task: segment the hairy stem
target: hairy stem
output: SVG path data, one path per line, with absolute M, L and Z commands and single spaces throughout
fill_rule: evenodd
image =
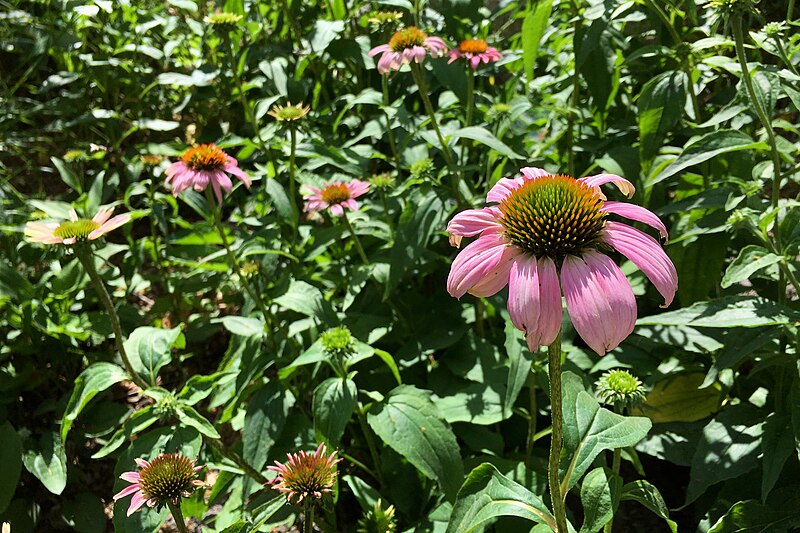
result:
M 176 504 L 169 500 L 168 506 L 171 513 L 176 524 L 177 528 L 180 533 L 188 533 L 182 513 L 180 506 L 180 501 Z
M 529 409 L 530 413 L 525 455 L 525 463 L 528 468 L 531 468 L 531 461 L 533 446 L 535 440 L 536 430 L 536 415 L 537 411 L 536 388 L 536 375 L 532 367 L 528 373 L 527 380 L 529 399 Z
M 362 261 L 365 265 L 369 265 L 369 261 L 366 255 L 358 237 L 348 218 L 345 208 L 343 208 L 342 219 L 346 227 L 352 238 L 357 251 Z
M 561 371 L 561 331 L 548 347 L 548 363 L 550 390 L 552 431 L 551 436 L 551 444 L 549 457 L 548 480 L 554 515 L 556 521 L 557 533 L 568 533 L 566 514 L 566 509 L 559 479 L 559 465 L 563 442 L 563 417 Z
M 386 119 L 387 133 L 391 151 L 395 162 L 395 166 L 399 173 L 401 164 L 398 151 L 391 124 L 391 119 L 387 110 L 389 106 L 388 75 L 381 75 L 383 98 L 384 114 Z

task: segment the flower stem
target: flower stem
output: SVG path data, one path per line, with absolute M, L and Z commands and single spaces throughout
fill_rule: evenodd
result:
M 313 533 L 314 529 L 314 513 L 313 504 L 310 500 L 306 500 L 304 507 L 304 525 L 303 529 L 304 533 Z
M 231 461 L 243 470 L 250 477 L 261 484 L 266 484 L 270 481 L 265 476 L 256 470 L 250 465 L 240 456 L 235 452 L 226 448 L 220 440 L 204 436 L 204 441 L 216 450 L 221 455 Z
M 395 167 L 399 172 L 401 164 L 391 124 L 391 118 L 386 110 L 389 106 L 388 75 L 381 75 L 382 83 L 383 98 L 384 114 L 386 119 L 387 129 L 387 135 L 395 163 Z
M 115 343 L 125 368 L 131 379 L 137 386 L 144 390 L 149 387 L 145 380 L 134 370 L 127 355 L 122 338 L 122 332 L 118 316 L 110 296 L 106 289 L 104 284 L 98 273 L 92 256 L 90 247 L 84 244 L 80 244 L 74 248 L 76 255 L 86 271 L 98 294 L 100 300 L 110 320 L 114 336 Z
M 384 211 L 384 215 L 386 218 L 391 240 L 393 243 L 395 239 L 395 233 L 393 225 L 393 221 L 390 215 L 388 205 L 387 196 L 385 190 L 381 189 L 380 194 L 382 204 Z
M 296 164 L 295 160 L 296 156 L 296 147 L 297 143 L 296 134 L 296 129 L 294 125 L 290 125 L 290 148 L 289 171 L 289 196 L 292 209 L 295 216 L 299 214 L 296 199 L 296 189 L 295 172 Z M 296 232 L 296 223 L 294 223 L 293 226 Z
M 467 89 L 466 114 L 465 120 L 464 127 L 469 127 L 471 124 L 473 112 L 474 104 L 474 94 L 475 76 L 474 69 L 468 68 L 467 80 L 468 78 Z
M 217 230 L 219 234 L 226 252 L 229 264 L 236 274 L 245 290 L 255 303 L 261 312 L 267 325 L 271 322 L 271 315 L 261 299 L 251 286 L 241 271 L 239 263 L 228 242 L 226 234 L 221 219 L 221 206 L 217 204 L 210 187 L 207 187 L 205 192 L 208 203 L 212 213 L 213 224 Z
M 453 165 L 454 161 L 448 145 L 440 129 L 436 118 L 434 109 L 431 102 L 428 94 L 428 90 L 423 72 L 417 63 L 411 63 L 410 66 L 412 74 L 419 89 L 419 93 L 430 119 L 435 132 L 441 145 L 443 156 L 448 165 Z
M 343 207 L 342 219 L 353 240 L 354 244 L 359 255 L 363 263 L 368 266 L 370 264 L 358 237 L 357 236 L 349 220 L 346 212 Z
M 612 468 L 612 472 L 615 476 L 619 476 L 620 469 L 621 465 L 621 448 L 617 448 L 613 450 Z M 612 533 L 613 527 L 613 515 L 609 521 L 604 525 L 603 533 Z M 614 410 L 617 414 L 624 414 L 620 410 L 615 407 Z
M 182 513 L 180 506 L 180 503 L 176 504 L 169 500 L 168 506 L 175 522 L 178 530 L 181 533 L 188 533 Z
M 223 38 L 226 44 L 226 50 L 234 80 L 238 90 L 238 95 L 246 120 L 253 130 L 258 145 L 264 152 L 268 151 L 259 129 L 255 115 L 247 99 L 243 82 L 238 72 L 238 68 L 233 51 L 233 47 L 229 34 Z
M 561 373 L 561 331 L 548 347 L 548 365 L 550 388 L 552 430 L 549 459 L 548 480 L 553 509 L 558 533 L 568 533 L 566 514 L 566 510 L 559 480 L 559 467 L 560 457 L 563 445 L 563 419 Z
M 780 37 L 775 36 L 774 40 L 780 56 L 781 58 L 795 76 L 800 75 L 800 73 L 787 55 L 784 47 Z
M 534 437 L 536 433 L 536 417 L 537 409 L 535 372 L 532 367 L 528 374 L 527 381 L 529 396 L 530 414 L 527 440 L 526 444 L 525 461 L 526 466 L 530 469 L 531 467 L 531 460 L 534 441 Z

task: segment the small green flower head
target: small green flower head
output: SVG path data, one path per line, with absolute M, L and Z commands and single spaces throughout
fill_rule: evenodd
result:
M 755 6 L 758 0 L 708 0 L 707 5 L 715 11 L 720 16 L 724 16 L 743 15 L 749 13 L 753 13 L 757 12 Z
M 321 335 L 320 339 L 324 349 L 327 354 L 333 356 L 347 356 L 353 353 L 354 343 L 350 330 L 345 326 L 339 326 L 327 330 Z
M 766 36 L 771 39 L 776 39 L 781 38 L 786 27 L 785 22 L 770 22 L 764 26 L 763 31 Z
M 368 180 L 373 187 L 377 189 L 392 189 L 395 185 L 395 179 L 390 172 L 383 173 L 374 175 Z
M 83 161 L 88 159 L 86 152 L 82 150 L 78 149 L 71 149 L 66 152 L 63 156 L 64 161 L 66 162 Z
M 174 395 L 170 393 L 165 395 L 157 401 L 153 408 L 154 412 L 162 419 L 170 418 L 174 416 L 177 411 L 178 403 Z
M 733 211 L 729 217 L 726 223 L 730 231 L 748 227 L 756 227 L 755 221 L 758 217 L 757 213 L 753 210 L 749 208 L 740 208 Z
M 425 158 L 416 161 L 411 164 L 410 171 L 411 177 L 415 179 L 426 179 L 432 177 L 434 170 L 434 166 L 433 161 L 429 158 Z
M 643 403 L 646 395 L 644 387 L 640 380 L 625 370 L 611 370 L 602 375 L 595 385 L 597 396 L 602 402 L 608 405 L 612 405 L 618 408 L 630 407 Z
M 212 26 L 216 30 L 226 32 L 228 32 L 236 28 L 239 24 L 243 17 L 240 15 L 233 13 L 219 11 L 209 15 L 204 18 L 204 22 Z
M 386 25 L 397 25 L 402 19 L 402 13 L 397 11 L 375 11 L 370 14 L 367 22 L 376 29 Z
M 384 509 L 382 500 L 378 499 L 370 510 L 359 520 L 357 533 L 394 533 L 396 529 L 395 509 L 393 504 Z
M 275 105 L 269 110 L 267 114 L 273 117 L 280 122 L 291 122 L 299 120 L 306 116 L 310 110 L 310 106 L 304 106 L 300 103 L 293 105 L 289 102 L 285 106 Z

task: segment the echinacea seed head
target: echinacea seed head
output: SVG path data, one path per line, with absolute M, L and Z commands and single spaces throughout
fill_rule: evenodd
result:
M 353 349 L 353 338 L 349 329 L 345 326 L 340 326 L 326 330 L 321 336 L 320 340 L 326 353 L 330 355 L 349 355 Z
M 638 405 L 644 402 L 645 398 L 645 390 L 641 381 L 626 370 L 617 370 L 609 371 L 602 375 L 595 384 L 597 396 L 603 403 L 621 408 L 629 407 Z
M 395 179 L 389 171 L 384 173 L 378 174 L 372 176 L 368 180 L 372 186 L 378 189 L 388 189 L 394 187 L 395 183 Z
M 504 227 L 504 232 L 509 241 L 526 253 L 538 258 L 547 257 L 557 261 L 569 254 L 579 256 L 586 251 L 594 248 L 600 243 L 605 217 L 601 209 L 604 201 L 592 188 L 570 177 L 561 175 L 552 175 L 526 181 L 498 205 L 502 215 L 501 223 Z
M 393 505 L 384 508 L 383 501 L 379 498 L 375 503 L 372 509 L 369 509 L 359 521 L 358 524 L 357 533 L 394 533 L 396 529 L 395 509 Z
M 391 38 L 388 44 L 390 48 L 393 52 L 400 52 L 408 48 L 411 48 L 417 46 L 422 46 L 427 38 L 427 35 L 416 27 L 411 26 L 397 31 Z
M 62 239 L 74 239 L 78 241 L 86 240 L 93 231 L 97 230 L 100 226 L 100 224 L 92 220 L 86 219 L 79 219 L 77 220 L 69 220 L 61 223 L 53 232 L 54 235 Z
M 351 196 L 350 191 L 344 183 L 333 183 L 328 185 L 322 190 L 321 195 L 323 200 L 330 205 L 334 205 L 348 200 Z
M 417 179 L 426 179 L 432 176 L 434 169 L 433 161 L 429 158 L 423 158 L 412 163 L 409 170 L 412 178 Z
M 207 171 L 222 170 L 227 162 L 228 159 L 226 154 L 214 144 L 202 144 L 186 151 L 182 157 L 183 162 L 190 168 L 196 171 Z
M 289 103 L 284 106 L 276 105 L 271 108 L 268 114 L 280 122 L 290 122 L 302 119 L 304 117 L 310 112 L 310 106 L 304 106 L 300 103 L 293 105 Z
M 460 52 L 465 53 L 480 54 L 486 52 L 488 47 L 486 41 L 481 39 L 470 39 L 461 41 L 458 47 Z
M 196 478 L 196 472 L 194 462 L 187 457 L 179 453 L 159 455 L 140 471 L 140 479 L 139 483 L 144 496 L 149 501 L 154 501 L 159 508 L 169 503 L 178 503 L 182 497 L 188 497 L 200 483 Z
M 370 14 L 367 22 L 371 25 L 378 27 L 399 22 L 402 18 L 402 13 L 397 11 L 377 11 Z

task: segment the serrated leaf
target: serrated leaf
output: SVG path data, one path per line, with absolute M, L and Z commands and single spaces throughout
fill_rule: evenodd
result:
M 192 407 L 184 404 L 179 404 L 176 410 L 176 416 L 181 423 L 198 431 L 202 434 L 211 438 L 219 439 L 221 436 L 211 422 L 204 417 Z
M 741 249 L 738 256 L 734 260 L 727 268 L 720 285 L 723 288 L 727 288 L 737 283 L 747 280 L 755 273 L 763 269 L 780 262 L 782 258 L 775 254 L 768 252 L 764 247 L 755 245 L 748 245 Z
M 316 431 L 322 434 L 332 447 L 338 446 L 339 442 L 352 415 L 358 403 L 357 397 L 358 393 L 357 386 L 352 380 L 333 377 L 327 379 L 318 385 L 314 391 L 313 398 L 314 427 Z
M 130 378 L 122 368 L 114 364 L 106 362 L 98 362 L 84 370 L 75 381 L 72 394 L 67 404 L 62 420 L 60 434 L 62 442 L 66 440 L 67 435 L 74 421 L 91 399 L 98 393 L 105 390 L 119 382 Z

